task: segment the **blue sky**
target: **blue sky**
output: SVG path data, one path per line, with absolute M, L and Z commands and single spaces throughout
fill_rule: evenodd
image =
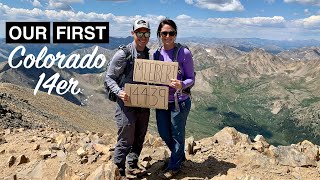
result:
M 149 20 L 152 28 L 152 38 L 156 38 L 156 29 L 160 20 L 166 16 L 176 21 L 178 28 L 178 37 L 190 37 L 194 36 L 203 37 L 230 38 L 257 38 L 281 40 L 296 40 L 315 39 L 320 40 L 320 0 L 151 0 L 59 0 L 0 0 L 0 37 L 5 37 L 5 22 L 10 21 L 99 21 L 106 21 L 110 22 L 110 35 L 117 37 L 125 37 L 130 35 L 131 27 L 131 23 L 136 19 L 142 17 Z

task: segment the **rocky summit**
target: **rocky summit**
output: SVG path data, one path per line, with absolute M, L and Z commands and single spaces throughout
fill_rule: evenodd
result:
M 0 137 L 0 176 L 4 179 L 86 179 L 91 180 L 96 179 L 103 180 L 119 179 L 119 175 L 117 169 L 112 162 L 112 156 L 114 151 L 115 141 L 116 143 L 114 134 L 103 133 L 87 131 L 82 133 L 74 131 L 62 131 L 52 128 L 38 128 L 34 129 L 16 128 L 9 128 L 2 131 Z M 308 141 L 304 141 L 290 146 L 280 146 L 276 147 L 268 143 L 262 135 L 257 135 L 255 139 L 251 140 L 246 134 L 242 134 L 232 127 L 226 127 L 211 137 L 196 141 L 190 136 L 186 141 L 186 161 L 184 161 L 182 170 L 174 179 L 228 179 L 236 180 L 259 179 L 301 179 L 316 180 L 320 178 L 320 169 L 319 146 Z M 139 162 L 140 167 L 145 169 L 146 173 L 142 177 L 130 176 L 129 179 L 159 179 L 158 175 L 169 156 L 170 152 L 159 137 L 148 133 L 145 140 L 144 147 Z

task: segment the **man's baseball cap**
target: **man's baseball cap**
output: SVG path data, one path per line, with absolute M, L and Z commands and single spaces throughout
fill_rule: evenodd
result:
M 150 30 L 150 26 L 148 21 L 142 19 L 138 19 L 134 22 L 133 27 L 133 31 L 135 31 L 140 28 L 145 28 Z

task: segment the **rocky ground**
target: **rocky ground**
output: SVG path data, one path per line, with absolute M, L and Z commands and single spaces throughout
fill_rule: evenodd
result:
M 114 134 L 105 134 L 93 132 L 88 132 L 82 133 L 67 131 L 61 131 L 49 128 L 26 129 L 20 128 L 18 129 L 6 129 L 1 132 L 0 141 L 0 177 L 4 179 L 114 179 L 117 177 L 116 170 L 111 159 L 114 150 L 115 138 Z M 191 138 L 186 139 L 186 149 L 187 159 L 184 163 L 181 172 L 174 179 L 230 179 L 234 180 L 243 179 L 301 179 L 316 180 L 320 178 L 319 146 L 313 144 L 307 141 L 297 144 L 289 146 L 283 146 L 275 147 L 267 143 L 262 136 L 258 136 L 252 141 L 244 134 L 239 133 L 233 128 L 226 127 L 222 130 L 213 136 L 199 141 L 195 141 Z M 148 173 L 142 177 L 130 177 L 134 179 L 157 179 L 165 160 L 169 157 L 169 152 L 159 137 L 147 134 L 144 147 L 140 160 L 140 166 L 146 169 Z

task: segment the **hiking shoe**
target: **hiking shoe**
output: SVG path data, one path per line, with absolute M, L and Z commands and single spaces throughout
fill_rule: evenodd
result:
M 138 166 L 136 167 L 129 167 L 127 170 L 127 177 L 130 177 L 135 176 L 139 178 L 145 176 L 143 175 L 147 174 L 147 171 L 144 169 L 138 167 Z
M 171 179 L 172 178 L 179 173 L 179 170 L 166 170 L 168 171 L 164 171 L 164 172 L 159 174 L 159 177 L 162 179 Z
M 120 176 L 125 176 L 125 172 L 126 174 L 125 169 L 126 168 L 120 168 L 118 166 L 116 171 L 118 171 Z
M 129 179 L 125 176 L 120 176 L 115 179 L 117 180 L 127 180 Z

